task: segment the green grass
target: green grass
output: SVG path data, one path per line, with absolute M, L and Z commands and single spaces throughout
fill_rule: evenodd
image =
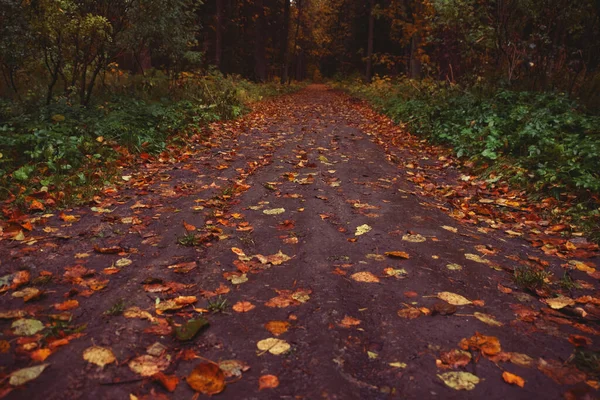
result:
M 515 269 L 513 274 L 513 278 L 516 284 L 521 288 L 527 290 L 534 291 L 538 289 L 542 289 L 546 284 L 546 280 L 550 275 L 548 272 L 539 270 L 529 267 L 520 267 Z

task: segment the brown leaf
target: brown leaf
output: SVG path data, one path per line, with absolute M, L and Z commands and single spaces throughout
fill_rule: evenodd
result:
M 279 386 L 279 381 L 277 376 L 271 375 L 264 375 L 259 378 L 259 390 L 275 388 Z
M 463 350 L 469 350 L 469 349 L 481 351 L 484 355 L 491 356 L 498 354 L 501 350 L 500 342 L 497 337 L 483 335 L 477 332 L 476 334 L 469 339 L 462 339 L 459 345 Z
M 179 383 L 179 379 L 177 376 L 173 375 L 166 375 L 162 372 L 158 372 L 152 376 L 153 379 L 161 384 L 166 390 L 170 392 L 174 392 Z
M 225 376 L 222 370 L 216 364 L 210 363 L 201 363 L 195 367 L 189 375 L 186 380 L 189 386 L 195 391 L 211 396 L 209 395 L 217 394 L 223 391 L 225 387 Z

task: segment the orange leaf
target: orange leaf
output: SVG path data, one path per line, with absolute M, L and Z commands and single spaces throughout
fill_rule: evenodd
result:
M 31 357 L 33 361 L 43 362 L 46 358 L 52 354 L 52 350 L 45 348 L 41 348 L 43 349 L 38 349 L 31 353 Z
M 183 220 L 183 225 L 186 231 L 189 232 L 195 231 L 197 228 L 195 226 L 188 223 L 184 221 Z
M 269 322 L 265 324 L 265 328 L 274 335 L 278 336 L 284 333 L 288 330 L 290 324 L 289 322 L 281 321 L 269 321 Z
M 201 363 L 194 368 L 186 380 L 189 386 L 196 391 L 209 395 L 217 394 L 223 391 L 225 387 L 225 377 L 223 372 L 216 364 L 210 363 Z
M 270 375 L 264 375 L 259 378 L 259 390 L 275 388 L 279 386 L 279 381 L 277 377 L 278 376 Z
M 173 375 L 166 375 L 162 372 L 158 372 L 152 376 L 152 378 L 161 384 L 166 390 L 170 392 L 174 392 L 179 383 L 179 378 Z
M 502 376 L 505 382 L 511 384 L 516 385 L 522 388 L 524 387 L 525 381 L 524 379 L 514 374 L 513 374 L 506 371 L 504 372 L 503 372 Z
M 409 259 L 410 257 L 406 252 L 400 251 L 392 251 L 390 252 L 385 252 L 385 255 L 389 257 L 396 258 Z
M 80 306 L 78 300 L 71 299 L 73 300 L 68 300 L 62 303 L 60 303 L 54 304 L 54 308 L 59 311 L 65 311 L 74 309 Z
M 247 301 L 236 302 L 232 307 L 234 311 L 242 313 L 250 311 L 256 307 L 251 303 Z
M 350 327 L 359 325 L 361 322 L 361 320 L 351 317 L 346 315 L 343 319 L 339 324 L 339 326 L 346 328 L 350 328 Z

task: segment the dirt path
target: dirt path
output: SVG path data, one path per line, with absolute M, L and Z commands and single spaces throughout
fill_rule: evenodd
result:
M 220 366 L 228 372 L 226 388 L 216 398 L 239 399 L 278 398 L 333 399 L 435 398 L 546 399 L 563 398 L 565 391 L 576 398 L 596 397 L 593 368 L 567 362 L 575 348 L 595 349 L 598 342 L 597 253 L 593 245 L 538 217 L 536 211 L 548 204 L 529 205 L 504 186 L 485 185 L 455 168 L 459 164 L 440 149 L 430 148 L 366 107 L 322 86 L 312 86 L 300 93 L 264 102 L 241 120 L 216 125 L 209 141 L 195 136 L 189 152 L 143 164 L 137 172 L 124 172 L 123 187 L 107 191 L 97 204 L 31 220 L 24 217 L 5 224 L 0 246 L 3 293 L 0 298 L 0 372 L 2 393 L 13 399 L 63 399 L 192 398 L 194 392 L 184 380 L 197 364 L 237 360 Z M 202 313 L 211 324 L 189 340 L 178 340 L 173 330 Z M 49 365 L 38 378 L 20 386 L 8 384 L 10 372 L 44 363 Z M 512 279 L 514 268 L 527 268 L 536 287 L 525 293 Z M 276 375 L 279 386 L 258 391 L 260 376 Z M 34 229 L 12 239 L 17 223 L 26 229 L 28 220 Z M 577 288 L 561 280 L 567 266 Z M 554 273 L 543 282 L 535 281 L 540 269 Z M 213 371 L 208 382 L 219 387 L 220 373 Z M 504 381 L 523 378 L 524 388 Z M 262 384 L 276 386 L 274 377 L 267 377 Z M 165 375 L 142 378 L 160 370 Z

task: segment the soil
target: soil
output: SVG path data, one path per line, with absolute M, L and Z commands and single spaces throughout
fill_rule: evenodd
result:
M 123 182 L 88 206 L 33 216 L 33 230 L 24 232 L 26 238 L 0 240 L 0 276 L 29 270 L 30 282 L 0 294 L 0 311 L 23 310 L 29 318 L 41 321 L 47 328 L 28 339 L 12 332 L 13 318 L 0 319 L 1 337 L 11 346 L 0 354 L 0 391 L 9 399 L 63 399 L 192 398 L 196 392 L 184 381 L 198 363 L 237 359 L 250 366 L 241 376 L 227 378 L 225 389 L 214 397 L 228 399 L 424 399 L 524 399 L 597 398 L 596 372 L 570 362 L 575 350 L 594 351 L 599 340 L 596 307 L 598 253 L 594 251 L 575 253 L 584 239 L 571 240 L 575 254 L 547 251 L 535 241 L 564 238 L 559 233 L 535 236 L 519 216 L 532 214 L 522 203 L 516 206 L 496 201 L 506 198 L 506 190 L 487 190 L 484 197 L 513 213 L 514 221 L 492 214 L 474 224 L 467 209 L 459 210 L 440 188 L 455 186 L 462 198 L 480 199 L 482 189 L 446 150 L 428 145 L 364 105 L 322 85 L 313 85 L 298 93 L 259 103 L 253 112 L 237 120 L 214 124 L 211 136 L 191 135 L 187 149 L 142 162 L 134 170 L 123 170 Z M 152 377 L 142 377 L 128 366 L 157 342 L 165 347 L 155 356 L 167 361 L 162 373 L 181 380 L 171 394 Z M 15 388 L 8 383 L 9 373 L 41 363 L 34 351 L 49 348 L 48 367 L 38 378 Z M 513 270 L 525 267 L 552 273 L 538 288 L 525 290 L 515 282 Z M 177 340 L 170 330 L 202 314 L 211 324 L 188 341 Z M 455 390 L 439 377 L 450 371 L 469 372 L 480 379 L 471 390 Z M 117 360 L 101 368 L 83 359 L 83 352 L 92 345 L 110 349 Z M 259 350 L 256 343 L 268 338 L 282 339 L 291 347 L 281 355 Z M 160 304 L 180 296 L 196 296 L 195 303 L 157 314 Z M 470 357 L 465 365 L 441 366 L 451 350 L 465 348 Z M 571 268 L 569 274 L 578 286 L 564 289 L 558 284 L 571 260 L 580 260 L 589 268 Z M 437 297 L 442 291 L 460 295 L 472 302 L 454 307 Z M 40 290 L 42 295 L 26 302 L 11 295 L 29 286 Z M 554 310 L 545 303 L 559 294 L 576 301 Z M 479 333 L 502 348 L 486 349 L 481 335 L 474 345 L 458 345 Z M 260 376 L 276 375 L 278 387 L 258 389 Z M 270 321 L 285 321 L 285 331 L 276 336 L 264 327 Z M 524 379 L 524 387 L 504 382 L 505 370 Z M 149 313 L 150 317 L 128 318 L 133 306 Z M 79 304 L 64 312 L 57 305 L 71 299 Z M 256 308 L 238 313 L 239 302 L 249 302 Z M 71 314 L 58 328 L 56 314 Z M 532 359 L 523 365 L 514 354 L 525 354 Z M 479 320 L 480 313 L 492 316 L 496 324 Z M 183 262 L 194 269 L 168 268 Z M 532 218 L 538 225 L 545 226 L 541 217 Z M 52 345 L 62 337 L 65 346 Z

